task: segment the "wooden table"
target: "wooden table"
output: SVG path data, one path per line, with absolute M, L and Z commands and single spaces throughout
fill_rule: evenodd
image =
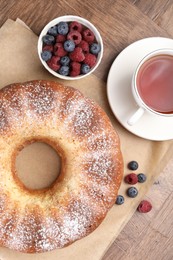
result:
M 101 64 L 95 73 L 100 78 L 106 81 L 107 74 L 112 62 L 120 51 L 133 42 L 146 37 L 155 36 L 173 37 L 173 0 L 109 0 L 105 1 L 85 0 L 81 1 L 77 0 L 62 1 L 52 0 L 47 1 L 43 0 L 34 0 L 23 1 L 7 0 L 9 1 L 0 0 L 0 26 L 5 22 L 7 18 L 15 19 L 18 17 L 24 21 L 37 34 L 39 34 L 44 25 L 52 19 L 61 15 L 68 14 L 80 15 L 94 23 L 101 33 L 103 37 L 105 50 L 103 59 Z M 152 214 L 140 214 L 136 212 L 107 252 L 102 260 L 114 259 L 129 260 L 147 259 L 151 260 L 158 259 L 173 260 L 173 176 L 172 171 L 173 165 L 173 159 L 160 175 L 153 185 L 149 192 L 146 196 L 153 202 L 154 208 Z

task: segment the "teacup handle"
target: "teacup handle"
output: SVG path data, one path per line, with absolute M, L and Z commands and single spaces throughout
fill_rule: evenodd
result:
M 144 112 L 145 111 L 144 108 L 140 107 L 128 120 L 127 122 L 131 127 L 133 125 L 140 119 Z

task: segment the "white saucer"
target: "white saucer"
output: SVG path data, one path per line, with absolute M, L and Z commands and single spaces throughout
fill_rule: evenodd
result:
M 127 121 L 132 114 L 137 110 L 137 106 L 133 96 L 131 92 L 131 85 L 132 75 L 137 65 L 142 58 L 148 53 L 157 49 L 164 48 L 173 48 L 173 40 L 168 38 L 156 37 L 152 37 L 150 38 L 146 38 L 133 43 L 126 48 L 117 56 L 112 65 L 109 72 L 107 83 L 107 90 L 108 100 L 111 108 L 114 114 L 120 123 L 128 130 L 134 134 L 143 138 L 151 140 L 160 141 L 173 139 L 173 118 L 167 117 L 158 116 L 154 116 L 147 112 L 144 113 L 144 114 L 135 125 L 131 126 L 127 125 Z

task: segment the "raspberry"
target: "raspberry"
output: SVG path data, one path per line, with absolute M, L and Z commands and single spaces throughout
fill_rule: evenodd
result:
M 81 64 L 78 62 L 74 62 L 76 61 L 72 62 L 71 63 L 71 69 L 70 76 L 78 76 L 80 74 Z
M 81 48 L 80 47 L 76 47 L 73 52 L 70 53 L 69 56 L 72 61 L 81 62 L 85 59 L 85 57 L 83 53 Z
M 94 66 L 96 62 L 96 56 L 92 54 L 89 53 L 85 55 L 84 63 L 90 66 L 90 68 Z
M 77 31 L 71 31 L 69 34 L 68 32 L 67 39 L 70 40 L 74 41 L 75 45 L 77 45 L 81 42 L 82 38 L 82 35 Z
M 66 38 L 66 36 L 64 35 L 58 34 L 56 37 L 56 41 L 57 43 L 61 43 L 65 42 Z
M 51 61 L 52 63 L 56 64 L 60 64 L 60 57 L 56 56 L 52 56 Z
M 142 201 L 141 201 L 137 209 L 140 213 L 146 213 L 150 211 L 151 211 L 152 207 L 151 203 L 149 201 L 145 200 L 144 200 Z
M 43 51 L 46 51 L 44 50 L 48 51 L 53 52 L 53 45 L 46 45 L 43 47 Z
M 52 70 L 56 71 L 60 69 L 60 62 L 59 64 L 60 60 L 60 57 L 56 56 L 52 56 L 52 57 L 47 63 L 47 64 Z
M 136 174 L 135 173 L 131 173 L 126 176 L 125 177 L 124 181 L 129 184 L 136 184 L 138 182 L 138 178 Z
M 70 27 L 70 31 L 78 31 L 80 33 L 81 32 L 83 28 L 82 24 L 81 24 L 76 21 L 72 21 L 74 22 L 71 22 Z
M 62 57 L 67 55 L 67 52 L 64 50 L 63 45 L 62 43 L 56 43 L 54 46 L 54 54 L 57 56 Z
M 89 53 L 89 46 L 88 42 L 87 42 L 83 40 L 78 44 L 78 47 L 82 48 L 82 49 L 84 53 L 85 54 Z
M 71 71 L 70 74 L 70 76 L 74 77 L 80 75 L 80 71 L 79 73 L 76 71 Z
M 89 29 L 85 29 L 83 32 L 83 39 L 89 43 L 92 43 L 95 39 L 94 33 L 90 30 Z

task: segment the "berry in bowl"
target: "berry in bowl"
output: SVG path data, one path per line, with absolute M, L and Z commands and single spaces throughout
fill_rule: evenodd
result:
M 39 57 L 44 67 L 52 74 L 57 77 L 68 80 L 74 80 L 83 78 L 90 74 L 97 68 L 101 61 L 103 54 L 103 43 L 100 34 L 94 25 L 87 20 L 78 16 L 67 15 L 67 16 L 58 17 L 47 24 L 43 29 L 39 37 L 38 44 L 38 51 Z

